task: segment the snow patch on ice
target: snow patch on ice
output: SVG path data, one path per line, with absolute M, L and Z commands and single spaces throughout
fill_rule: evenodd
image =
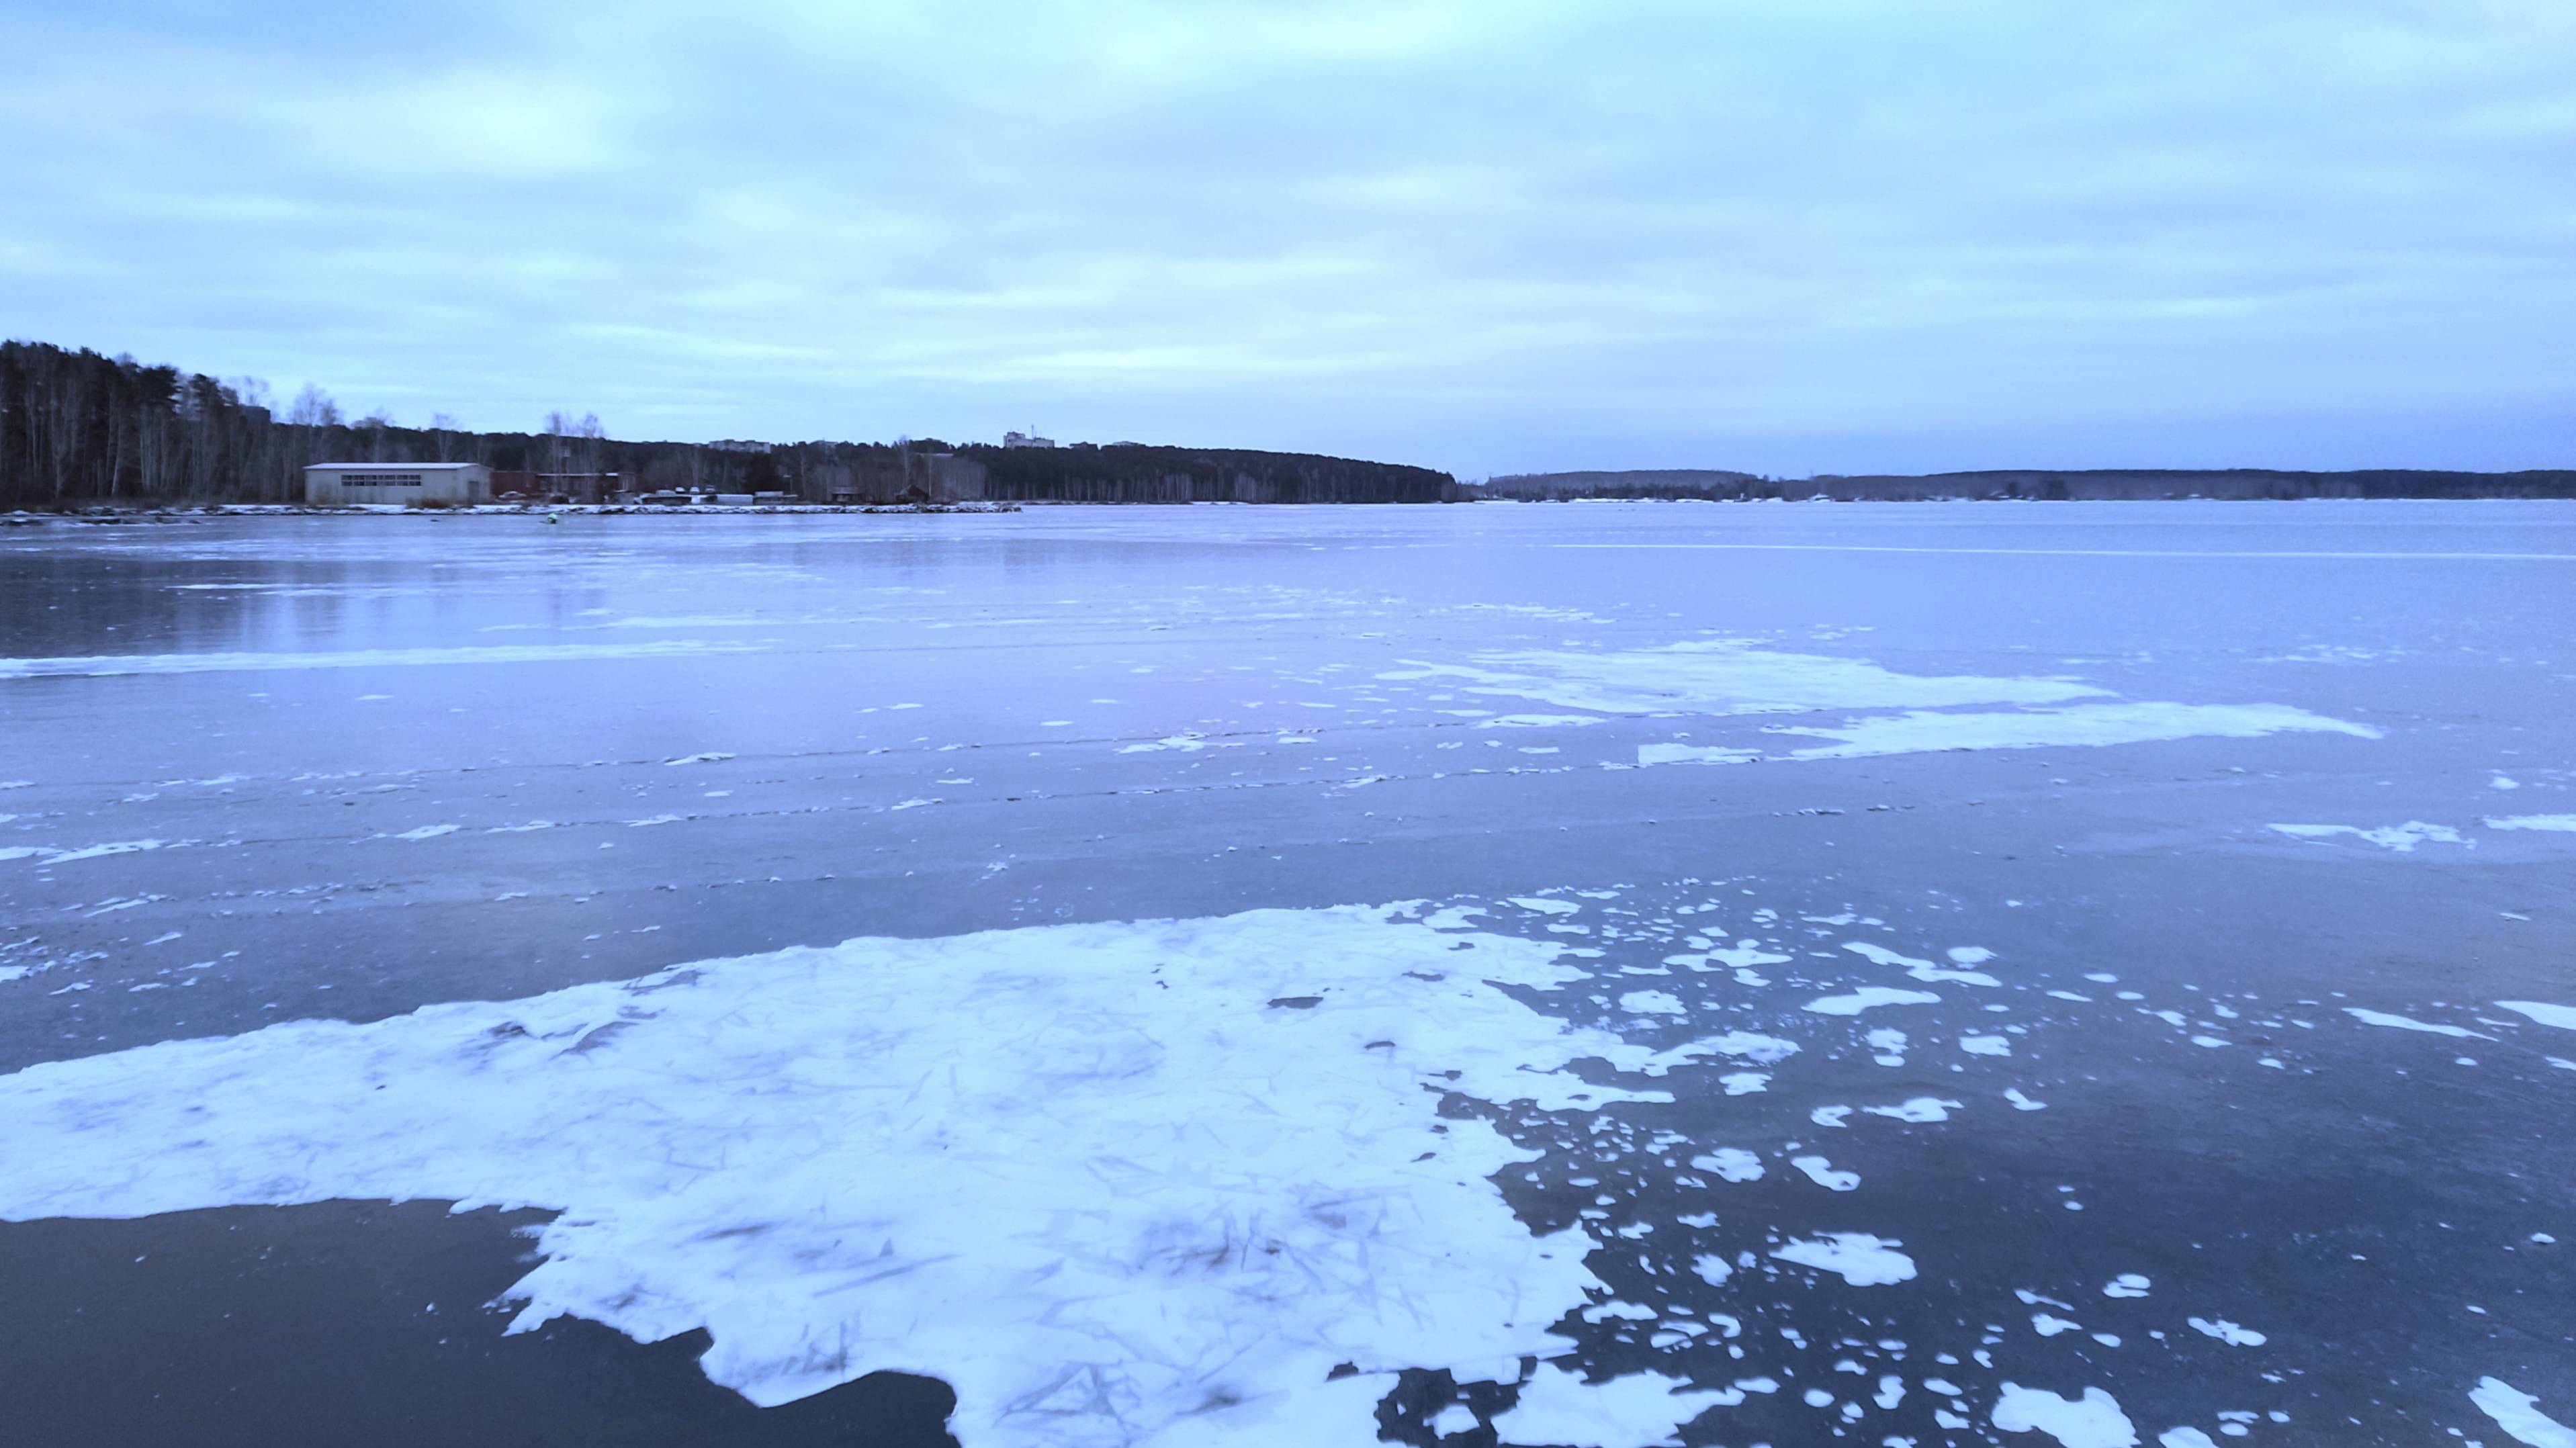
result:
M 2531 1001 L 2497 1001 L 2496 1005 L 2500 1008 L 2521 1014 L 2540 1024 L 2563 1029 L 2576 1030 L 2576 1007 Z
M 2469 1395 L 2472 1402 L 2505 1432 L 2529 1448 L 2576 1448 L 2576 1431 L 2539 1411 L 2537 1397 L 2519 1391 L 2498 1378 L 2482 1376 L 2477 1387 Z
M 2552 814 L 2548 815 L 2529 815 L 2486 819 L 2482 821 L 2488 829 L 2503 830 L 2528 830 L 2562 832 L 2576 832 L 2576 814 Z
M 2007 1432 L 2044 1432 L 2065 1448 L 2132 1448 L 2140 1442 L 2134 1427 L 2111 1394 L 2098 1387 L 2085 1387 L 2080 1398 L 2067 1398 L 2042 1389 L 2024 1387 L 2007 1381 L 1990 1416 L 1995 1428 Z
M 2446 1037 L 2491 1040 L 2495 1038 L 2468 1029 L 2452 1025 L 2419 1021 L 2405 1016 L 2357 1007 L 2344 1007 L 2345 1012 L 2367 1025 L 2441 1035 Z
M 1848 994 L 1816 998 L 1802 1008 L 1813 1013 L 1838 1016 L 1856 1016 L 1869 1009 L 1882 1006 L 1938 1003 L 1942 998 L 1934 993 L 1887 987 L 1862 987 Z
M 1592 1383 L 1552 1363 L 1542 1363 L 1529 1383 L 1522 1386 L 1517 1405 L 1492 1419 L 1500 1443 L 1518 1445 L 1544 1445 L 1548 1448 L 1643 1448 L 1673 1440 L 1678 1428 L 1716 1405 L 1743 1401 L 1741 1390 L 1689 1390 L 1687 1381 L 1648 1371 Z M 1316 1436 L 1303 1441 L 1328 1441 Z
M 2434 842 L 2468 845 L 2472 843 L 2451 827 L 2419 821 L 2410 821 L 2400 825 L 2372 828 L 2343 825 L 2308 824 L 2272 824 L 2268 828 L 2280 833 L 2306 839 L 2319 840 L 2342 835 L 2351 835 L 2372 844 L 2401 853 L 2411 853 L 2419 843 Z
M 1814 1239 L 1794 1239 L 1770 1253 L 1772 1257 L 1840 1275 L 1852 1286 L 1889 1285 L 1909 1280 L 1917 1274 L 1912 1258 L 1896 1250 L 1903 1243 L 1864 1233 L 1828 1233 Z
M 1365 1442 L 1391 1371 L 1563 1351 L 1549 1327 L 1598 1290 L 1582 1231 L 1532 1236 L 1487 1178 L 1531 1156 L 1481 1120 L 1439 1116 L 1444 1093 L 1556 1110 L 1654 1098 L 1585 1083 L 1561 1068 L 1624 1043 L 1531 1011 L 1506 988 L 1548 991 L 1584 978 L 1547 943 L 1436 931 L 1378 910 L 1343 908 L 1177 921 L 1034 927 L 936 939 L 872 939 L 709 962 L 512 1001 L 447 1003 L 367 1024 L 302 1020 L 231 1038 L 164 1042 L 0 1075 L 0 1117 L 13 1123 L 0 1218 L 125 1217 L 223 1205 L 424 1198 L 562 1210 L 537 1236 L 542 1260 L 510 1290 L 520 1331 L 573 1314 L 652 1342 L 703 1326 L 708 1376 L 764 1406 L 794 1400 L 887 1366 L 939 1374 L 957 1389 L 956 1433 L 977 1445 L 1105 1445 L 1257 1427 Z M 1697 1412 L 1696 1399 L 1675 1399 L 1661 1431 Z M 1877 1261 L 1874 1238 L 1832 1257 Z
M 1951 750 L 1983 750 L 2070 746 L 2105 746 L 2199 737 L 2247 738 L 2289 731 L 2326 731 L 2366 738 L 2380 738 L 2377 730 L 2282 705 L 2199 705 L 2143 701 L 2077 705 L 2054 711 L 1971 713 L 1912 712 L 1849 721 L 1839 726 L 1783 727 L 1775 732 L 1838 740 L 1836 744 L 1794 751 L 1797 759 L 1844 758 Z

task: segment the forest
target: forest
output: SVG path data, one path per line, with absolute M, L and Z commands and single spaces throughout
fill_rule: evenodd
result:
M 106 505 L 302 502 L 304 467 L 318 462 L 478 462 L 502 472 L 598 477 L 615 473 L 624 492 L 782 493 L 804 501 L 877 504 L 982 499 L 1075 502 L 1442 502 L 1463 496 L 1451 475 L 1424 468 L 1311 455 L 1134 444 L 1016 449 L 914 438 L 892 443 L 633 442 L 610 439 L 596 417 L 551 413 L 541 429 L 524 433 L 470 431 L 438 416 L 426 427 L 403 426 L 381 414 L 349 420 L 329 397 L 311 386 L 280 406 L 257 379 L 225 379 L 37 342 L 0 341 L 0 510 L 50 510 Z

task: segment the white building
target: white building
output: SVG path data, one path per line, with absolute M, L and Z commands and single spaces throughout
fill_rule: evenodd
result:
M 1015 431 L 1009 431 L 1004 434 L 1003 443 L 1004 448 L 1052 448 L 1056 445 L 1054 440 L 1032 434 Z
M 426 501 L 459 504 L 491 502 L 493 498 L 491 469 L 478 463 L 331 463 L 311 465 L 305 471 L 308 504 L 399 503 Z

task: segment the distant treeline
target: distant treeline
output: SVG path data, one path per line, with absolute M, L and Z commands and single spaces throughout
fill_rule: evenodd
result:
M 892 443 L 625 442 L 606 437 L 596 418 L 551 417 L 548 430 L 526 433 L 470 432 L 439 419 L 430 427 L 403 427 L 380 415 L 351 421 L 313 387 L 279 410 L 254 379 L 221 379 L 40 343 L 0 341 L 0 509 L 170 502 L 301 502 L 304 467 L 317 462 L 477 462 L 502 472 L 589 478 L 615 473 L 625 491 L 781 492 L 816 502 L 886 503 L 970 499 L 1083 502 L 1440 502 L 1463 496 L 1450 475 L 1422 468 L 1307 455 L 1130 444 L 1010 449 L 923 439 Z
M 2503 473 L 2427 470 L 2375 470 L 2308 472 L 2249 469 L 2205 470 L 2000 470 L 1915 475 L 1821 476 L 1792 480 L 1715 469 L 1501 475 L 1466 489 L 1475 497 L 1533 500 L 1596 498 L 1688 498 L 1733 500 L 1826 498 L 1841 501 L 1899 501 L 1965 499 L 2093 500 L 2576 497 L 2576 470 L 2539 470 Z

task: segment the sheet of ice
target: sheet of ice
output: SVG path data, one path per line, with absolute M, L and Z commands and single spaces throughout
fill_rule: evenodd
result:
M 1674 1441 L 1678 1428 L 1716 1405 L 1742 1401 L 1742 1391 L 1687 1390 L 1688 1382 L 1649 1371 L 1592 1383 L 1551 1363 L 1541 1363 L 1530 1381 L 1522 1386 L 1517 1405 L 1492 1419 L 1499 1442 L 1531 1448 L 1643 1448 Z
M 1990 1417 L 1996 1429 L 2007 1432 L 2044 1432 L 2065 1448 L 2132 1448 L 2140 1442 L 2134 1426 L 2109 1392 L 2097 1387 L 2085 1387 L 2080 1398 L 2067 1398 L 2043 1389 L 2025 1387 L 2006 1381 Z
M 1935 993 L 1888 987 L 1863 987 L 1847 994 L 1816 998 L 1802 1007 L 1808 1011 L 1826 1015 L 1856 1016 L 1866 1010 L 1881 1006 L 1938 1003 L 1941 998 Z
M 1388 1370 L 1561 1351 L 1549 1327 L 1596 1289 L 1582 1232 L 1533 1237 L 1486 1178 L 1526 1155 L 1481 1121 L 1437 1117 L 1442 1092 L 1562 1108 L 1649 1097 L 1585 1084 L 1560 1068 L 1624 1043 L 1534 1012 L 1500 985 L 1546 991 L 1582 978 L 1547 943 L 1436 931 L 1381 910 L 1341 908 L 1179 921 L 1040 927 L 934 939 L 873 939 L 716 961 L 514 1001 L 441 1004 L 370 1024 L 298 1021 L 231 1038 L 168 1042 L 0 1075 L 0 1117 L 13 1123 L 0 1218 L 125 1217 L 217 1205 L 423 1198 L 561 1209 L 537 1239 L 543 1259 L 512 1288 L 520 1329 L 574 1314 L 653 1342 L 703 1325 L 708 1376 L 762 1405 L 786 1402 L 885 1367 L 937 1375 L 957 1389 L 957 1435 L 977 1445 L 1200 1443 L 1266 1423 L 1371 1425 Z M 1326 1382 L 1347 1361 L 1364 1379 Z
M 453 823 L 421 826 L 411 830 L 400 832 L 392 837 L 408 841 L 420 841 L 439 837 L 456 832 L 463 827 Z
M 2465 1028 L 2446 1024 L 2422 1022 L 2405 1016 L 2356 1007 L 2344 1007 L 2345 1012 L 2367 1025 L 2441 1035 L 2446 1037 L 2491 1040 L 2495 1038 Z
M 2246 738 L 2290 731 L 2328 731 L 2366 738 L 2380 738 L 2378 730 L 2278 704 L 2208 705 L 2137 701 L 2071 706 L 2062 710 L 1968 713 L 1923 711 L 1851 720 L 1839 726 L 1784 726 L 1774 732 L 1838 740 L 1836 744 L 1793 751 L 1792 757 L 1801 759 L 1846 758 L 1948 750 L 1981 750 L 2071 746 L 2103 746 L 2200 737 Z
M 1828 1233 L 1814 1239 L 1794 1239 L 1769 1254 L 1775 1258 L 1835 1273 L 1854 1286 L 1889 1285 L 1909 1280 L 1917 1274 L 1913 1259 L 1896 1250 L 1903 1243 L 1864 1233 Z
M 1460 679 L 1467 693 L 1526 698 L 1602 714 L 1692 714 L 1733 715 L 1849 708 L 1922 707 L 2009 703 L 2041 704 L 2110 693 L 2097 687 L 2060 679 L 1907 675 L 1861 660 L 1773 651 L 1741 640 L 1706 640 L 1628 651 L 1497 651 L 1478 654 L 1476 667 L 1407 661 L 1409 668 L 1377 675 L 1384 680 Z
M 2576 832 L 2576 814 L 2551 814 L 2547 815 L 2530 815 L 2485 819 L 2482 823 L 2488 828 L 2498 830 L 2528 830 L 2562 832 Z
M 2101 1290 L 2104 1296 L 2115 1298 L 2143 1298 L 2149 1295 L 2151 1288 L 2151 1280 L 2142 1274 L 2121 1274 Z
M 764 645 L 683 640 L 624 643 L 471 646 L 279 653 L 237 652 L 18 658 L 0 659 L 0 679 L 185 673 L 532 663 L 756 652 Z
M 2009 1057 L 2012 1053 L 2009 1037 L 1997 1034 L 1961 1035 L 1956 1042 L 1960 1050 L 1970 1055 L 1994 1057 Z
M 2576 1007 L 2532 1001 L 2499 1001 L 2495 1003 L 2499 1008 L 2519 1013 L 2541 1024 L 2562 1029 L 2576 1030 Z
M 2401 853 L 2411 853 L 2419 843 L 2436 842 L 2467 845 L 2471 843 L 2451 827 L 2419 821 L 2410 821 L 2400 825 L 2371 828 L 2343 825 L 2299 824 L 2273 824 L 2268 827 L 2277 832 L 2305 839 L 2323 839 L 2344 835 L 2351 835 L 2372 844 Z
M 1510 897 L 1508 903 L 1536 912 L 1555 915 L 1568 915 L 1579 913 L 1582 907 L 1578 902 L 1544 897 Z
M 2530 1448 L 2576 1448 L 2576 1431 L 2539 1411 L 2537 1397 L 2520 1391 L 2501 1380 L 2490 1376 L 2481 1378 L 2476 1389 L 2469 1394 L 2471 1402 L 2514 1439 Z
M 2217 1444 L 2202 1430 L 2188 1425 L 2168 1429 L 2158 1435 L 2157 1442 L 2160 1448 L 2218 1448 Z

